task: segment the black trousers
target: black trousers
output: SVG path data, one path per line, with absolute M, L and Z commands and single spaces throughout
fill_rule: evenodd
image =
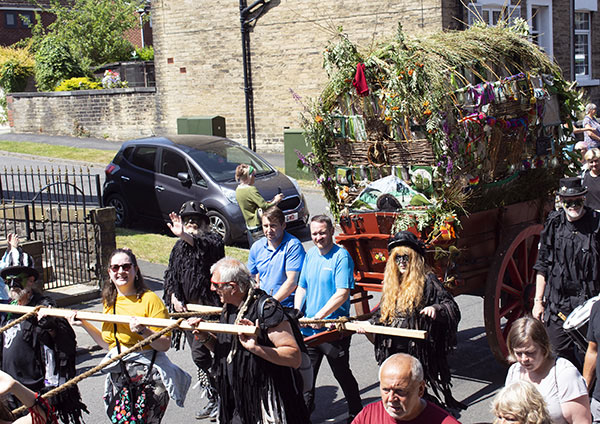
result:
M 573 340 L 564 330 L 562 326 L 564 321 L 560 320 L 556 321 L 552 319 L 548 319 L 545 324 L 547 329 L 548 335 L 555 354 L 568 360 L 582 373 L 585 353 L 580 350 Z
M 195 364 L 198 368 L 202 369 L 208 372 L 212 368 L 213 359 L 212 354 L 208 348 L 204 346 L 204 344 L 199 342 L 192 333 L 191 331 L 185 331 L 185 336 L 187 340 L 191 350 L 192 359 Z
M 346 337 L 341 340 L 327 343 L 323 343 L 315 347 L 308 347 L 308 351 L 313 368 L 314 373 L 313 386 L 311 390 L 304 395 L 307 407 L 311 413 L 314 409 L 314 399 L 317 374 L 324 356 L 326 357 L 330 367 L 343 392 L 347 402 L 350 415 L 357 415 L 362 409 L 362 404 L 357 381 L 353 375 L 349 365 L 349 352 L 351 337 Z

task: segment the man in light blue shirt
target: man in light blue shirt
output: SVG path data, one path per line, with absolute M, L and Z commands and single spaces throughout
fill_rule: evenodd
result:
M 316 319 L 329 319 L 348 316 L 350 308 L 350 290 L 354 288 L 353 263 L 351 256 L 346 250 L 333 242 L 334 229 L 330 218 L 324 215 L 316 215 L 311 220 L 310 227 L 311 237 L 315 245 L 306 255 L 296 293 L 295 308 L 302 311 L 306 317 Z M 362 405 L 357 382 L 349 366 L 350 337 L 345 337 L 339 340 L 323 343 L 313 347 L 308 347 L 308 351 L 314 371 L 313 389 L 305 394 L 305 400 L 310 412 L 314 409 L 315 382 L 322 359 L 325 356 L 347 400 L 349 412 L 348 423 L 361 411 Z M 314 324 L 309 327 L 303 327 L 302 332 L 306 337 L 325 330 L 320 324 Z
M 255 242 L 251 247 L 248 260 L 248 268 L 255 277 L 260 288 L 280 302 L 285 307 L 294 308 L 294 294 L 304 259 L 305 253 L 303 246 L 299 240 L 285 231 L 285 217 L 282 211 L 275 205 L 263 212 L 262 225 L 265 237 Z

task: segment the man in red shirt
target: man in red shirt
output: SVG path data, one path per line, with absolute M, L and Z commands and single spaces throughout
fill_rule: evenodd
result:
M 425 390 L 425 385 L 422 366 L 418 359 L 408 354 L 399 353 L 391 356 L 382 363 L 379 371 L 380 389 L 382 400 L 368 405 L 358 414 L 351 424 L 461 424 L 452 415 L 434 404 L 422 398 Z

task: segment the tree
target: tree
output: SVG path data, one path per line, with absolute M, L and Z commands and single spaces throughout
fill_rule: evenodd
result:
M 146 2 L 142 0 L 133 1 L 117 0 L 68 0 L 64 5 L 58 0 L 50 0 L 50 7 L 44 7 L 38 4 L 40 8 L 56 16 L 56 20 L 49 25 L 45 33 L 38 31 L 43 37 L 52 36 L 54 40 L 67 44 L 73 55 L 79 59 L 83 69 L 111 62 L 125 60 L 131 57 L 134 47 L 124 36 L 126 30 L 139 27 L 139 23 L 135 13 L 140 5 Z

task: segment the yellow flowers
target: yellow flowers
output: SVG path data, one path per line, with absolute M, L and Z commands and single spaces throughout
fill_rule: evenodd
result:
M 324 119 L 320 115 L 316 115 L 318 116 L 315 116 L 315 121 L 318 123 L 322 123 Z

